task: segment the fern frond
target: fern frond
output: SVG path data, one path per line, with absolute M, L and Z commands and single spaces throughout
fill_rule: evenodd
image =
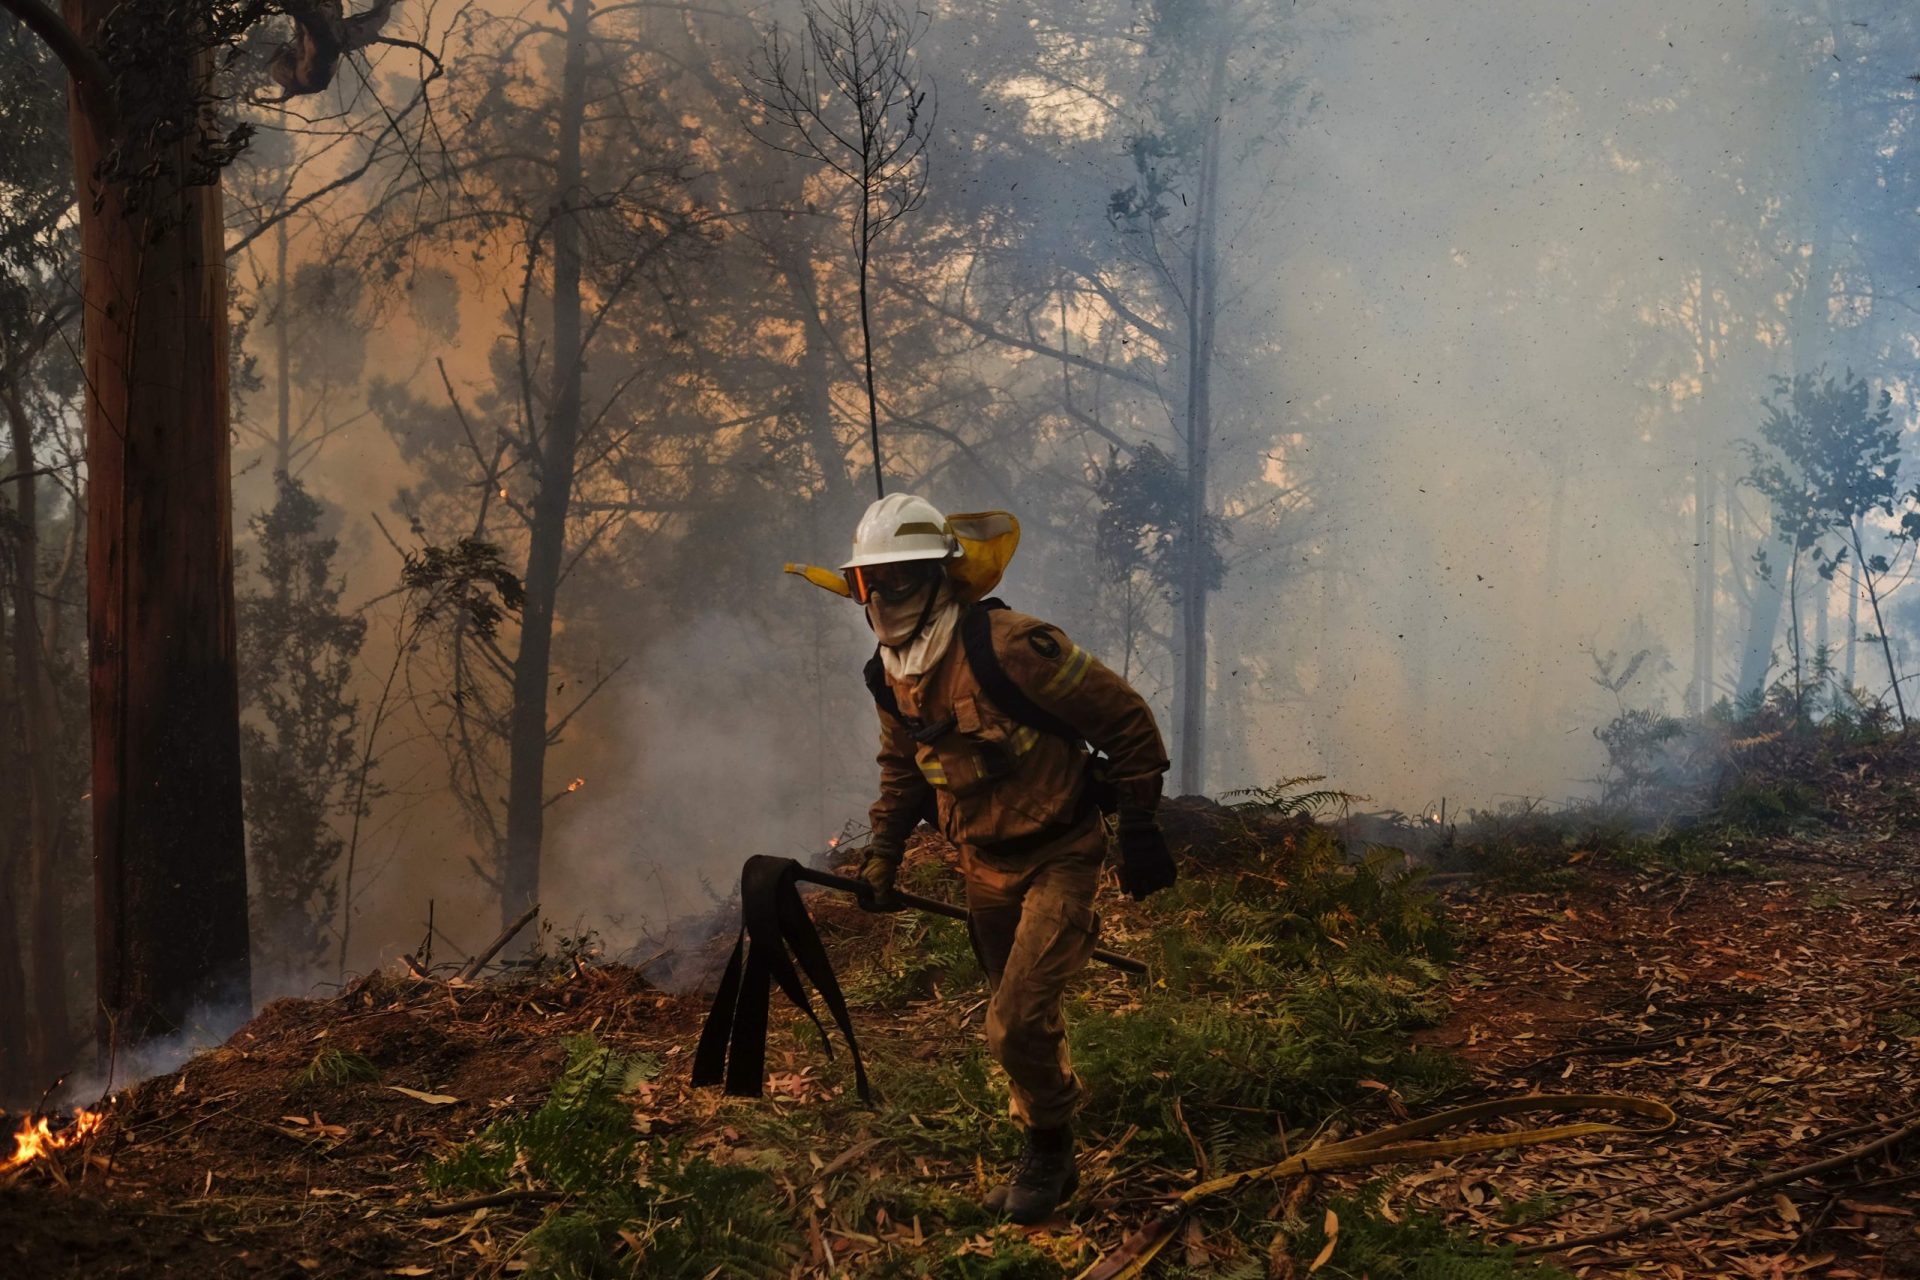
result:
M 1324 775 L 1302 775 L 1285 779 L 1269 786 L 1235 789 L 1222 793 L 1222 800 L 1233 801 L 1227 807 L 1237 813 L 1259 812 L 1288 817 L 1303 814 L 1314 816 L 1337 808 L 1344 816 L 1354 804 L 1364 801 L 1367 797 L 1333 788 L 1319 788 L 1303 791 L 1297 789 L 1325 781 Z

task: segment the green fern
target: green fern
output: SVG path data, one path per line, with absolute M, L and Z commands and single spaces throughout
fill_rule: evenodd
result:
M 619 1095 L 660 1069 L 657 1058 L 619 1055 L 599 1045 L 590 1035 L 565 1040 L 568 1059 L 546 1102 L 530 1115 L 498 1120 L 449 1156 L 428 1166 L 428 1184 L 441 1188 L 492 1189 L 503 1185 L 517 1168 L 544 1186 L 565 1191 L 587 1190 L 606 1181 L 628 1177 L 634 1165 L 636 1138 L 627 1109 L 618 1102 Z
M 1236 812 L 1262 812 L 1284 817 L 1300 815 L 1316 816 L 1337 808 L 1343 815 L 1365 797 L 1332 788 L 1320 788 L 1303 791 L 1295 789 L 1326 781 L 1324 775 L 1303 775 L 1284 779 L 1270 786 L 1235 789 L 1222 793 L 1221 799 L 1235 802 L 1227 806 Z
M 787 1275 L 793 1262 L 792 1229 L 778 1210 L 782 1198 L 765 1172 L 741 1167 L 723 1167 L 674 1147 L 643 1143 L 620 1096 L 661 1069 L 658 1058 L 620 1054 L 583 1035 L 565 1041 L 569 1056 L 546 1101 L 530 1115 L 500 1119 L 428 1170 L 428 1183 L 439 1188 L 498 1189 L 522 1177 L 543 1188 L 577 1193 L 578 1199 L 532 1232 L 526 1242 L 535 1277 L 545 1280 L 584 1280 L 661 1275 L 715 1276 L 758 1280 Z

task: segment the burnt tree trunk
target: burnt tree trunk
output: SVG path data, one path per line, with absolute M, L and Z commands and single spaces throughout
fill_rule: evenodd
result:
M 231 523 L 226 290 L 221 194 L 217 185 L 188 185 L 190 143 L 183 141 L 156 155 L 122 156 L 120 172 L 147 172 L 135 203 L 122 183 L 101 178 L 101 160 L 118 144 L 137 149 L 138 140 L 118 139 L 82 95 L 76 95 L 71 115 L 82 247 L 87 405 L 89 658 L 99 1016 L 104 1048 L 189 1026 L 198 1012 L 249 1000 L 250 976 L 239 754 Z M 210 59 L 185 57 L 143 69 L 162 94 L 186 90 L 209 75 Z M 116 0 L 64 0 L 67 22 L 89 46 Z
M 31 1102 L 36 1094 L 23 1036 L 0 1036 L 0 1107 L 17 1107 L 22 1103 Z M 11 937 L 0 948 L 0 1016 L 10 1028 L 23 1025 L 26 1020 L 27 1001 L 21 955 Z M 15 874 L 11 832 L 0 826 L 0 924 L 9 927 L 19 918 L 14 886 Z
M 16 806 L 0 810 L 0 1026 L 23 1027 L 28 1019 L 23 955 L 27 940 L 19 926 L 21 920 L 16 887 L 21 878 L 25 846 L 25 823 Z M 27 1061 L 27 1046 L 23 1035 L 0 1035 L 0 1107 L 12 1107 L 32 1099 L 31 1076 Z M 16 715 L 19 701 L 10 664 L 0 664 L 0 730 L 10 725 Z M 7 635 L 10 615 L 0 610 L 0 639 Z M 13 754 L 0 747 L 0 763 L 10 762 Z
M 554 613 L 563 564 L 581 413 L 583 360 L 580 232 L 577 219 L 582 187 L 581 139 L 585 106 L 586 55 L 592 9 L 586 0 L 571 0 L 559 106 L 553 246 L 553 335 L 551 412 L 546 430 L 532 440 L 538 486 L 533 499 L 520 642 L 515 658 L 509 732 L 509 781 L 501 906 L 503 924 L 513 921 L 538 900 L 545 800 L 544 765 L 549 742 L 548 695 Z
M 13 598 L 12 660 L 19 707 L 19 746 L 25 760 L 28 965 L 31 977 L 31 1016 L 25 1020 L 28 1059 L 34 1072 L 50 1080 L 64 1068 L 70 1046 L 60 866 L 67 825 L 57 772 L 57 716 L 36 595 L 39 586 L 37 462 L 29 423 L 16 383 L 0 387 L 9 432 L 14 468 L 14 566 L 10 576 Z

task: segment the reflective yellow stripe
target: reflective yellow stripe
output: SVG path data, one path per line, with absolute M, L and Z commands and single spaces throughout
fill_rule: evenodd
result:
M 935 786 L 944 787 L 949 784 L 942 765 L 938 759 L 920 761 L 919 766 L 921 771 L 928 782 Z
M 1091 655 L 1076 645 L 1056 673 L 1040 690 L 1041 696 L 1051 698 L 1063 697 L 1074 689 L 1084 678 L 1091 664 Z
M 1017 729 L 1010 737 L 1010 746 L 1013 753 L 1016 757 L 1024 756 L 1036 745 L 1039 735 L 1038 731 L 1030 727 L 1023 726 Z

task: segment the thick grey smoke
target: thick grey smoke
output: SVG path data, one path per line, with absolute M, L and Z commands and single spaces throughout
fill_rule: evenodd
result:
M 1392 806 L 1580 795 L 1602 759 L 1589 730 L 1616 712 L 1588 653 L 1655 648 L 1632 697 L 1685 709 L 1696 549 L 1689 509 L 1698 461 L 1724 477 L 1781 345 L 1750 313 L 1729 322 L 1703 372 L 1692 306 L 1698 287 L 1742 289 L 1746 250 L 1772 232 L 1792 243 L 1772 204 L 1802 201 L 1800 155 L 1817 69 L 1793 17 L 1770 5 L 1486 3 L 1465 5 L 1365 4 L 1291 54 L 1320 98 L 1306 123 L 1235 180 L 1248 225 L 1232 247 L 1247 280 L 1242 306 L 1278 329 L 1280 360 L 1247 370 L 1239 395 L 1272 415 L 1250 414 L 1245 451 L 1263 448 L 1258 426 L 1294 434 L 1286 464 L 1319 489 L 1313 519 L 1321 577 L 1272 593 L 1252 574 L 1229 585 L 1241 644 L 1298 672 L 1303 696 L 1260 717 L 1246 779 L 1314 769 Z
M 814 588 L 769 574 L 767 591 L 785 597 L 784 619 L 769 626 L 749 614 L 708 613 L 642 654 L 642 674 L 617 696 L 603 775 L 582 787 L 577 808 L 553 839 L 548 916 L 602 928 L 616 946 L 641 937 L 640 950 L 668 946 L 673 923 L 712 910 L 735 890 L 740 864 L 754 853 L 811 859 L 844 835 L 847 822 L 864 820 L 876 730 L 871 709 L 849 716 L 844 697 L 823 700 L 823 678 L 840 695 L 858 688 L 858 667 L 871 643 L 856 606 L 822 596 Z
M 1698 560 L 1693 506 L 1704 492 L 1716 503 L 1716 697 L 1736 678 L 1745 622 L 1737 607 L 1758 528 L 1730 520 L 1728 490 L 1768 375 L 1859 356 L 1797 303 L 1824 207 L 1821 100 L 1845 18 L 1809 1 L 1792 5 L 1367 1 L 1357 5 L 1275 5 L 1286 39 L 1270 48 L 1266 79 L 1295 89 L 1237 96 L 1223 122 L 1237 150 L 1225 177 L 1217 493 L 1239 522 L 1215 611 L 1214 788 L 1318 772 L 1386 807 L 1580 795 L 1602 762 L 1590 730 L 1618 708 L 1593 681 L 1595 653 L 1653 651 L 1627 696 L 1678 711 L 1689 701 Z M 728 559 L 765 567 L 762 582 L 676 601 L 662 628 L 604 642 L 630 662 L 549 757 L 548 790 L 586 779 L 548 811 L 546 917 L 641 951 L 727 891 L 748 853 L 810 854 L 864 812 L 873 781 L 873 718 L 857 675 L 871 642 L 855 610 L 777 572 L 785 560 L 834 561 L 858 509 L 817 511 L 810 540 L 747 520 L 729 534 Z M 486 942 L 498 912 L 467 866 L 475 840 L 436 790 L 444 766 L 414 724 L 383 752 L 395 790 L 370 832 L 350 964 L 367 968 L 412 947 L 427 910 L 466 947 Z M 990 110 L 1030 110 L 1071 144 L 1031 198 L 1067 221 L 1099 222 L 1106 193 L 1128 181 L 1128 161 L 1045 83 L 981 77 L 1032 35 L 1025 20 L 949 33 L 935 13 L 927 68 L 944 89 L 942 136 L 930 152 L 936 206 L 959 137 Z M 1111 643 L 1111 604 L 1096 601 L 1085 468 L 1100 449 L 1041 445 L 1020 481 L 1030 535 L 1007 586 L 1014 604 Z M 399 558 L 368 526 L 413 479 L 386 435 L 369 425 L 340 434 L 306 477 L 341 513 L 355 598 L 375 598 L 396 580 Z M 496 289 L 463 291 L 457 337 L 432 339 L 398 316 L 369 353 L 367 374 L 409 378 L 423 400 L 445 400 L 424 342 L 470 395 L 503 323 Z M 987 459 L 942 469 L 925 494 L 951 510 L 1006 504 Z M 979 377 L 1026 387 L 1053 375 L 982 348 Z M 393 654 L 378 626 L 364 656 L 368 699 Z M 1039 234 L 1004 251 L 1044 267 L 1059 247 Z M 1147 655 L 1143 683 L 1166 708 L 1164 656 Z M 977 424 L 964 406 L 938 424 L 972 440 Z M 1286 489 L 1305 496 L 1273 520 L 1259 514 Z

